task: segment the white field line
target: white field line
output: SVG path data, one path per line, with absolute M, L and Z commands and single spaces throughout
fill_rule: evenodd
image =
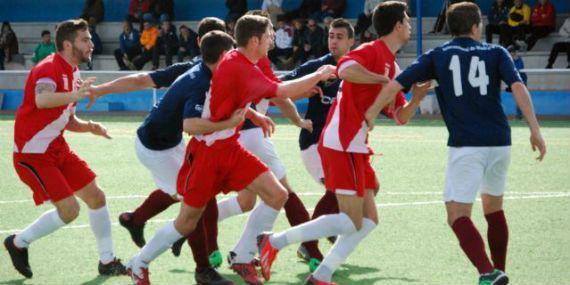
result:
M 409 196 L 432 195 L 443 195 L 443 192 L 431 191 L 419 191 L 413 192 L 405 191 L 399 192 L 395 191 L 391 192 L 384 192 L 380 191 L 379 196 L 387 195 L 394 196 Z M 516 192 L 510 191 L 505 193 L 507 197 L 510 196 L 516 196 L 539 195 L 556 195 L 570 193 L 570 192 L 559 191 L 557 192 Z M 120 195 L 116 196 L 107 196 L 106 199 L 109 200 L 119 200 L 140 199 L 148 197 L 148 195 Z M 27 203 L 33 203 L 33 200 L 29 199 L 22 199 L 18 200 L 0 200 L 0 205 L 6 204 Z M 297 193 L 298 196 L 322 196 L 325 192 L 324 188 L 322 192 L 311 192 Z M 220 198 L 225 197 L 231 197 L 236 195 L 234 194 L 220 196 Z
M 444 204 L 440 199 L 436 201 L 422 201 L 414 202 L 392 203 L 380 203 L 376 204 L 378 208 L 390 208 L 412 206 L 418 206 L 431 205 Z M 562 193 L 557 194 L 548 194 L 546 195 L 542 194 L 538 195 L 520 196 L 519 197 L 513 196 L 507 196 L 503 199 L 508 200 L 540 199 L 557 198 L 565 198 L 570 197 L 570 192 Z M 78 229 L 87 228 L 91 226 L 88 224 L 82 224 L 78 225 L 72 225 L 63 227 L 63 229 Z M 173 220 L 171 219 L 153 219 L 148 221 L 148 223 L 164 223 Z M 10 229 L 8 230 L 0 230 L 0 234 L 5 234 L 19 232 L 23 229 Z M 112 223 L 113 226 L 117 226 L 120 224 L 116 223 Z M 308 209 L 309 212 L 311 212 L 315 209 Z M 245 217 L 246 213 L 239 216 Z

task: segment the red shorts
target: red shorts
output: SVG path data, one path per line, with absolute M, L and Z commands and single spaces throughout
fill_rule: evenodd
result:
M 227 193 L 231 191 L 241 191 L 249 185 L 260 175 L 268 170 L 267 166 L 235 140 L 221 142 L 217 142 L 211 146 L 206 146 L 204 142 L 192 139 L 188 145 L 185 156 L 184 164 L 180 170 L 177 183 L 177 192 L 184 197 L 184 202 L 191 207 L 200 208 L 204 207 L 210 199 L 214 197 L 220 192 Z
M 50 200 L 56 202 L 71 196 L 77 191 L 82 189 L 94 180 L 96 176 L 86 163 L 67 147 L 61 150 L 48 152 L 43 154 L 21 153 L 13 153 L 13 160 L 14 167 L 20 179 L 32 189 L 35 204 L 39 205 L 46 201 Z
M 339 194 L 364 196 L 365 190 L 369 189 L 378 190 L 379 184 L 370 162 L 370 154 L 358 153 L 353 153 L 338 151 L 318 145 L 318 150 L 321 157 L 324 174 L 325 185 L 327 190 Z

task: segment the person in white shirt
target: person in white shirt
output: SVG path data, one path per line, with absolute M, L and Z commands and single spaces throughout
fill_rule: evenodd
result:
M 284 61 L 286 61 L 292 56 L 293 52 L 293 41 L 294 31 L 292 27 L 287 24 L 284 20 L 282 16 L 278 16 L 278 28 L 275 34 L 275 48 L 269 51 L 268 57 L 274 65 L 278 65 L 281 63 L 278 57 L 284 57 Z

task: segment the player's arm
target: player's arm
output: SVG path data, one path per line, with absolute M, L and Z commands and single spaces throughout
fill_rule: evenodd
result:
M 184 119 L 183 124 L 183 130 L 190 135 L 197 135 L 219 131 L 236 127 L 244 121 L 247 110 L 244 108 L 236 110 L 231 117 L 226 120 L 217 122 L 213 122 L 208 119 L 200 118 L 188 118 Z
M 325 81 L 333 77 L 334 77 L 335 67 L 331 65 L 324 65 L 315 72 L 304 76 L 300 78 L 280 83 L 277 88 L 276 97 L 281 98 L 286 98 L 298 96 L 305 93 L 309 91 L 320 81 Z
M 111 137 L 108 133 L 107 128 L 100 123 L 91 121 L 91 120 L 87 121 L 79 119 L 75 114 L 72 114 L 68 123 L 65 129 L 72 132 L 82 133 L 89 132 L 95 135 L 102 136 L 108 139 L 111 139 Z
M 317 70 L 321 65 L 314 61 L 309 61 L 302 64 L 293 70 L 284 75 L 279 78 L 282 81 L 288 81 L 299 78 L 306 75 L 311 73 Z M 288 98 L 292 100 L 292 101 L 296 101 L 305 98 L 311 97 L 317 94 L 322 95 L 323 92 L 319 86 L 314 86 L 312 89 L 304 93 L 300 93 Z
M 369 127 L 369 129 L 373 129 L 374 121 L 381 111 L 391 102 L 396 98 L 397 93 L 401 91 L 403 87 L 398 81 L 392 80 L 386 85 L 382 89 L 380 93 L 376 98 L 374 102 L 368 109 L 365 114 L 365 119 Z
M 301 128 L 306 129 L 312 133 L 312 124 L 311 120 L 306 120 L 302 118 L 299 114 L 297 109 L 294 103 L 290 99 L 274 98 L 270 100 L 282 111 L 282 112 L 285 117 L 288 118 L 291 123 Z
M 522 82 L 518 81 L 511 85 L 512 92 L 516 103 L 519 108 L 524 116 L 530 129 L 531 134 L 530 141 L 533 152 L 538 149 L 540 153 L 536 160 L 542 161 L 546 153 L 546 145 L 543 137 L 542 136 L 539 124 L 535 114 L 534 108 L 527 88 Z
M 249 119 L 253 123 L 262 129 L 263 132 L 265 137 L 269 137 L 274 133 L 275 129 L 275 124 L 271 119 L 271 118 L 258 112 L 252 108 L 248 108 L 245 115 L 245 118 Z
M 98 85 L 95 85 L 90 88 L 92 92 L 95 97 L 100 97 L 108 94 L 117 93 L 124 93 L 146 89 L 156 87 L 151 77 L 148 73 L 137 73 L 118 78 L 112 81 Z
M 416 114 L 421 102 L 426 95 L 431 86 L 430 81 L 422 84 L 415 84 L 412 88 L 412 97 L 410 101 L 396 113 L 397 121 L 402 124 L 406 124 Z
M 51 108 L 68 105 L 68 104 L 76 102 L 84 98 L 90 97 L 91 93 L 89 90 L 92 83 L 94 82 L 95 78 L 89 78 L 81 82 L 76 91 L 68 92 L 56 92 L 56 86 L 54 82 L 42 81 L 41 80 L 36 83 L 35 90 L 35 104 L 38 109 L 44 109 Z
M 338 75 L 341 80 L 348 81 L 353 83 L 362 84 L 384 84 L 389 82 L 389 78 L 383 75 L 372 72 L 367 69 L 355 60 L 351 60 L 344 63 L 339 67 Z

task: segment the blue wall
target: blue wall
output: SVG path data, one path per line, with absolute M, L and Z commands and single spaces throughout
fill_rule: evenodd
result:
M 76 0 L 0 0 L 0 21 L 34 22 L 49 21 L 56 22 L 79 16 L 82 10 L 84 1 Z M 227 12 L 225 5 L 225 0 L 175 0 L 176 13 L 176 20 L 199 20 L 206 16 L 215 16 L 224 18 Z M 127 13 L 129 0 L 104 0 L 106 21 L 121 21 Z M 423 0 L 422 9 L 422 15 L 430 17 L 436 16 L 439 13 L 443 0 Z M 348 2 L 345 17 L 350 18 L 356 18 L 362 10 L 364 0 L 345 0 Z M 566 0 L 552 0 L 559 13 L 570 13 L 570 1 Z M 302 0 L 284 0 L 284 8 L 289 10 L 298 7 Z M 486 13 L 494 0 L 477 0 L 484 13 Z M 262 0 L 248 0 L 248 8 L 253 9 L 261 7 Z M 412 13 L 415 16 L 416 0 L 409 0 Z M 534 5 L 538 0 L 525 0 L 530 5 Z
M 124 94 L 114 94 L 106 96 L 98 100 L 90 110 L 95 112 L 118 111 L 128 111 L 145 112 L 150 110 L 152 106 L 152 90 L 145 90 Z M 570 116 L 570 91 L 532 91 L 533 101 L 537 114 L 543 115 Z M 19 90 L 0 90 L 0 94 L 4 94 L 4 98 L 2 106 L 0 106 L 0 110 L 16 110 L 22 102 L 23 96 L 23 91 Z M 511 94 L 503 92 L 502 96 L 502 100 L 505 110 L 508 115 L 514 115 L 516 108 L 515 103 Z M 296 102 L 299 112 L 305 112 L 307 108 L 307 99 Z M 84 111 L 87 101 L 83 101 L 78 104 L 78 111 Z M 166 91 L 163 89 L 158 91 L 158 98 L 161 98 Z M 273 106 L 269 113 L 280 113 Z M 407 98 L 410 99 L 410 93 Z

